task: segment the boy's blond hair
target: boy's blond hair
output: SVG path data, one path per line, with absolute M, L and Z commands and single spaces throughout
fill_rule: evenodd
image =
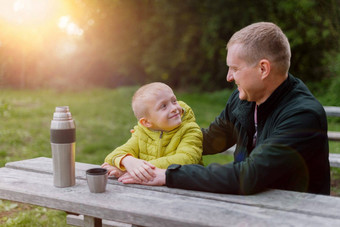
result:
M 282 74 L 282 73 L 287 74 L 290 66 L 291 51 L 289 42 L 287 38 L 280 28 L 276 25 L 272 23 L 268 22 L 259 22 L 250 25 L 240 30 L 233 35 L 230 39 L 227 45 L 227 49 L 231 46 L 235 44 L 239 44 L 243 45 L 243 50 L 240 54 L 240 57 L 246 61 L 251 65 L 256 64 L 262 59 L 266 59 L 276 66 L 277 71 Z
M 142 118 L 143 117 L 147 117 L 148 115 L 148 106 L 145 105 L 146 100 L 148 100 L 152 98 L 156 95 L 157 95 L 159 91 L 166 89 L 170 89 L 172 92 L 172 89 L 167 85 L 163 83 L 159 82 L 154 82 L 142 86 L 135 92 L 132 98 L 132 107 L 134 114 L 138 120 Z

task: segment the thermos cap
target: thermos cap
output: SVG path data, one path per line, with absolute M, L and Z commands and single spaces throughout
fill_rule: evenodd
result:
M 55 108 L 55 111 L 53 115 L 53 120 L 72 120 L 72 116 L 70 112 L 69 111 L 69 107 L 67 106 L 60 106 Z
M 74 129 L 75 127 L 75 123 L 69 110 L 69 107 L 67 106 L 59 106 L 55 108 L 55 112 L 53 114 L 53 118 L 51 122 L 51 130 L 54 129 L 60 130 L 69 129 Z
M 69 106 L 59 106 L 55 108 L 55 112 L 69 112 Z

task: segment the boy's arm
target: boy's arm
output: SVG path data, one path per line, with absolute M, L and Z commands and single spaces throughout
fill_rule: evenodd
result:
M 103 161 L 113 166 L 115 166 L 119 168 L 121 167 L 115 165 L 115 159 L 119 158 L 120 156 L 120 159 L 127 155 L 131 155 L 135 157 L 139 157 L 138 140 L 137 133 L 135 132 L 136 133 L 132 133 L 131 137 L 126 143 L 121 146 L 117 147 L 116 149 L 106 156 L 105 160 Z M 120 162 L 120 160 L 116 160 L 118 161 L 119 164 Z

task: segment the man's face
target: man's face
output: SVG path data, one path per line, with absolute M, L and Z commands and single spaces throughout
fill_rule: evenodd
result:
M 257 101 L 261 94 L 262 83 L 261 78 L 261 70 L 258 64 L 254 65 L 250 65 L 244 60 L 240 57 L 243 50 L 242 44 L 234 44 L 228 48 L 227 58 L 226 61 L 229 68 L 226 80 L 229 82 L 233 82 L 238 86 L 239 96 L 241 100 L 253 101 Z

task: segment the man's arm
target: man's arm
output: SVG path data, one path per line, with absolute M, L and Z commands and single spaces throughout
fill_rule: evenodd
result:
M 268 188 L 278 188 L 290 190 L 306 191 L 308 184 L 308 169 L 307 165 L 309 160 L 317 159 L 318 155 L 321 157 L 326 156 L 323 152 L 324 148 L 324 143 L 327 139 L 320 130 L 319 120 L 316 115 L 309 113 L 294 113 L 295 116 L 285 119 L 279 124 L 275 128 L 271 136 L 267 138 L 253 150 L 251 154 L 244 161 L 236 163 L 231 163 L 224 165 L 212 164 L 207 167 L 195 165 L 190 165 L 176 166 L 172 169 L 169 168 L 166 175 L 166 186 L 171 187 L 212 192 L 235 194 L 253 194 Z
M 206 130 L 202 128 L 203 138 L 203 155 L 206 155 L 220 153 L 225 151 L 234 145 L 235 145 L 237 140 L 232 123 L 229 121 L 229 117 L 227 112 L 228 108 L 228 104 L 226 107 L 220 114 L 210 125 Z

